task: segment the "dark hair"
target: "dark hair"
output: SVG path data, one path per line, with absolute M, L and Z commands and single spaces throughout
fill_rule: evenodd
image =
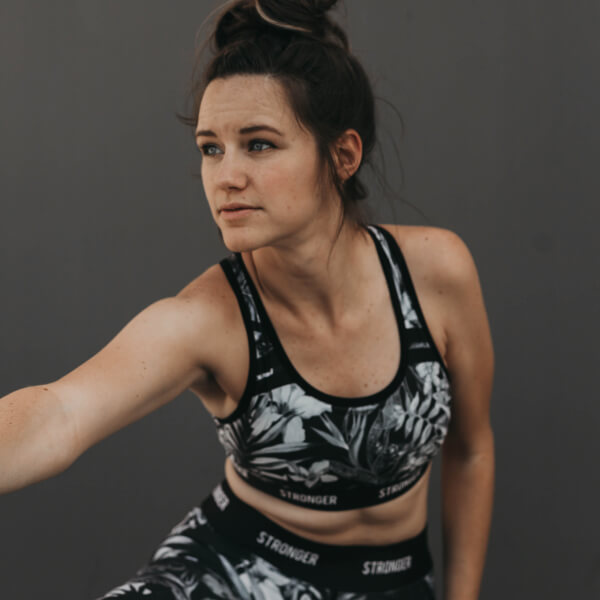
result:
M 192 106 L 190 116 L 177 115 L 186 124 L 196 128 L 199 108 L 205 89 L 212 80 L 237 75 L 263 74 L 273 76 L 282 85 L 299 125 L 309 131 L 316 139 L 319 155 L 327 166 L 327 171 L 341 198 L 343 210 L 342 219 L 349 218 L 357 224 L 366 225 L 367 213 L 360 201 L 367 197 L 367 191 L 359 176 L 360 168 L 369 161 L 376 141 L 375 106 L 373 91 L 368 77 L 358 60 L 351 54 L 347 36 L 341 27 L 327 16 L 327 12 L 337 4 L 339 0 L 238 0 L 226 4 L 217 16 L 215 28 L 197 54 L 190 91 Z M 355 129 L 360 136 L 363 146 L 363 157 L 358 172 L 343 182 L 337 174 L 333 157 L 333 143 L 348 129 Z M 196 78 L 207 43 L 211 46 L 214 55 L 200 76 Z

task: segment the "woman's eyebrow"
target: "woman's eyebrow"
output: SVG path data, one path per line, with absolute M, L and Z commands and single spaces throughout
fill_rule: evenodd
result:
M 253 133 L 260 131 L 268 131 L 276 134 L 282 137 L 284 137 L 280 131 L 273 127 L 266 125 L 258 124 L 239 129 L 239 133 L 243 135 Z M 215 133 L 210 130 L 199 130 L 195 132 L 196 138 L 201 136 L 208 137 L 217 137 Z

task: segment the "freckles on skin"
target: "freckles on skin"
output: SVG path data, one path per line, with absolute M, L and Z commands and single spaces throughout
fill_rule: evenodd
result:
M 207 86 L 199 109 L 197 129 L 215 131 L 216 136 L 202 136 L 197 140 L 200 146 L 207 144 L 213 146 L 215 155 L 202 157 L 202 179 L 205 193 L 214 219 L 223 229 L 226 240 L 234 244 L 253 241 L 261 245 L 304 228 L 323 213 L 322 199 L 324 192 L 317 183 L 320 166 L 317 143 L 313 136 L 298 124 L 280 82 L 268 76 L 233 76 L 225 79 L 216 79 Z M 263 209 L 247 221 L 223 223 L 217 209 L 228 201 L 246 202 Z M 240 129 L 258 124 L 276 127 L 284 137 L 264 131 L 241 135 Z M 264 139 L 275 147 L 251 150 L 250 142 L 254 139 Z

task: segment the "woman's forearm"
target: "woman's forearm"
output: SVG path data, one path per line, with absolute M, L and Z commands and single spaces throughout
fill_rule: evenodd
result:
M 0 494 L 10 492 L 58 474 L 66 469 L 72 461 L 71 456 L 72 442 L 69 436 L 68 422 L 57 397 L 45 386 L 33 386 L 20 389 L 0 399 Z
M 493 436 L 490 430 L 489 439 L 484 446 L 477 454 L 465 456 L 446 447 L 442 462 L 442 510 L 444 549 L 444 600 L 478 600 L 491 522 L 494 484 L 494 453 Z

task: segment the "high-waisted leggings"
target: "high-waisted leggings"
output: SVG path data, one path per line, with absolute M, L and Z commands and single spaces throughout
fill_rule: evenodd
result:
M 133 577 L 98 599 L 210 600 L 371 600 L 382 599 L 409 600 L 434 600 L 433 565 L 427 542 L 427 530 L 408 540 L 385 546 L 343 546 L 318 543 L 292 533 L 272 521 L 234 495 L 224 478 L 199 505 L 193 508 L 159 545 L 148 562 L 138 569 Z

